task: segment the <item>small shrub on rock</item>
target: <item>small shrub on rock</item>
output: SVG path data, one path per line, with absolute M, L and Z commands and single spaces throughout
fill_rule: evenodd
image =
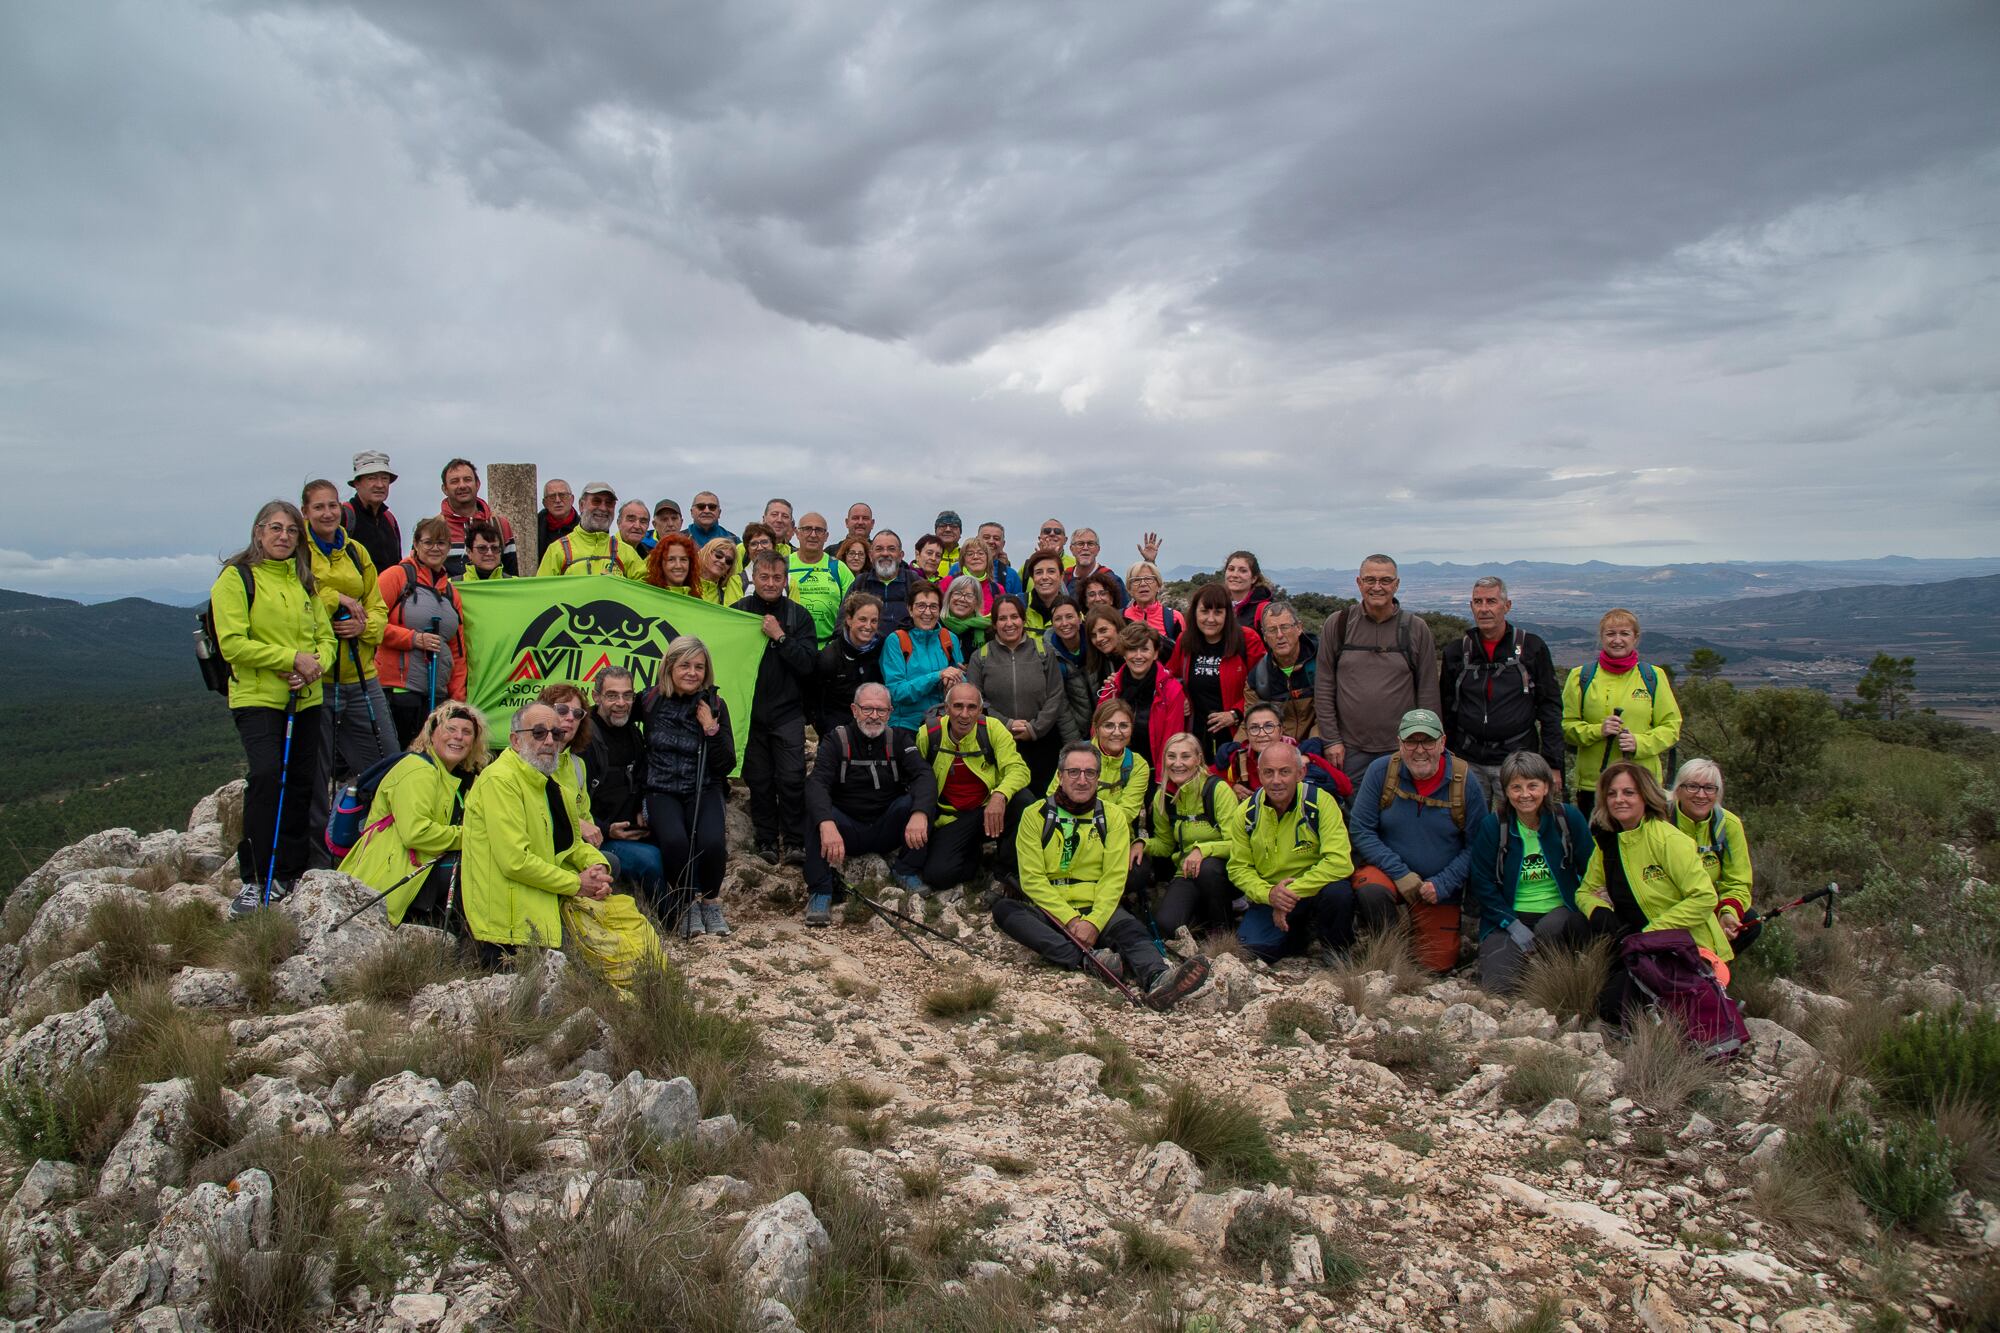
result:
M 986 1013 L 992 1009 L 1000 994 L 1000 986 L 991 980 L 975 978 L 957 984 L 934 989 L 925 993 L 922 999 L 923 1010 L 931 1017 L 943 1019 L 957 1019 Z
M 1596 1015 L 1598 998 L 1608 976 L 1609 950 L 1607 941 L 1595 940 L 1582 950 L 1553 946 L 1536 948 L 1522 971 L 1519 998 L 1528 1005 L 1541 1008 L 1562 1021 L 1581 1019 L 1587 1021 Z
M 1260 1182 L 1283 1180 L 1285 1172 L 1256 1113 L 1230 1099 L 1205 1093 L 1191 1084 L 1180 1084 L 1169 1095 L 1156 1117 L 1148 1124 L 1144 1136 L 1146 1142 L 1172 1141 L 1193 1156 L 1204 1171 L 1224 1179 Z

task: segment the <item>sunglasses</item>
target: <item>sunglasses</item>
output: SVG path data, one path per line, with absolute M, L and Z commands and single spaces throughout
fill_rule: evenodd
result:
M 545 725 L 517 728 L 513 729 L 513 734 L 527 734 L 537 741 L 546 741 L 558 735 L 556 729 Z

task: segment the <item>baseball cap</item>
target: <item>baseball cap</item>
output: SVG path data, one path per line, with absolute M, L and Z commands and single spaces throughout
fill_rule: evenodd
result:
M 1441 720 L 1436 712 L 1428 709 L 1411 709 L 1401 717 L 1397 733 L 1400 741 L 1420 734 L 1436 738 L 1443 737 L 1444 730 Z
M 597 494 L 609 495 L 616 499 L 616 492 L 608 483 L 601 481 L 593 481 L 588 483 L 582 488 L 581 495 L 586 496 Z
M 655 515 L 662 513 L 671 513 L 675 515 L 681 515 L 682 511 L 678 503 L 670 498 L 664 498 L 655 505 L 653 511 Z
M 370 450 L 356 453 L 353 457 L 352 481 L 357 481 L 363 477 L 377 473 L 386 473 L 392 482 L 398 478 L 392 468 L 389 456 L 385 452 Z

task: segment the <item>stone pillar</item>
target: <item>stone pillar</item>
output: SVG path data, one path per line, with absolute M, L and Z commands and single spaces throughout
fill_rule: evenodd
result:
M 540 496 L 536 464 L 494 463 L 487 466 L 485 480 L 485 496 L 495 511 L 508 520 L 514 532 L 519 572 L 525 576 L 532 576 L 539 567 L 538 530 L 537 524 Z

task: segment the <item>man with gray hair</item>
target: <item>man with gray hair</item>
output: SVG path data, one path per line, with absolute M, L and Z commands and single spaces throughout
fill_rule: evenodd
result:
M 1497 811 L 1505 798 L 1498 769 L 1508 754 L 1518 751 L 1536 752 L 1549 763 L 1559 793 L 1565 756 L 1561 686 L 1545 641 L 1508 623 L 1511 604 L 1503 579 L 1490 575 L 1476 579 L 1471 592 L 1472 629 L 1444 648 L 1440 695 L 1448 750 L 1467 761 Z
M 492 965 L 517 946 L 561 947 L 561 901 L 574 894 L 601 901 L 611 894 L 612 877 L 606 858 L 580 835 L 568 797 L 554 776 L 563 743 L 554 708 L 532 703 L 513 714 L 508 749 L 482 771 L 466 800 L 461 870 L 462 900 L 468 928 L 479 944 L 482 961 Z
M 852 721 L 832 728 L 819 746 L 804 789 L 809 828 L 805 843 L 805 870 L 808 895 L 805 923 L 810 926 L 828 926 L 836 894 L 835 876 L 852 856 L 897 852 L 898 874 L 916 874 L 902 854 L 925 848 L 937 802 L 937 782 L 930 764 L 918 753 L 914 732 L 890 726 L 891 700 L 887 687 L 873 682 L 856 690 L 852 705 Z
M 1401 607 L 1396 595 L 1400 580 L 1396 562 L 1386 554 L 1371 554 L 1362 561 L 1356 581 L 1360 604 L 1337 611 L 1322 627 L 1315 680 L 1315 717 L 1328 758 L 1358 785 L 1372 762 L 1398 749 L 1397 729 L 1403 714 L 1415 708 L 1438 709 L 1438 657 L 1432 632 L 1424 619 Z

